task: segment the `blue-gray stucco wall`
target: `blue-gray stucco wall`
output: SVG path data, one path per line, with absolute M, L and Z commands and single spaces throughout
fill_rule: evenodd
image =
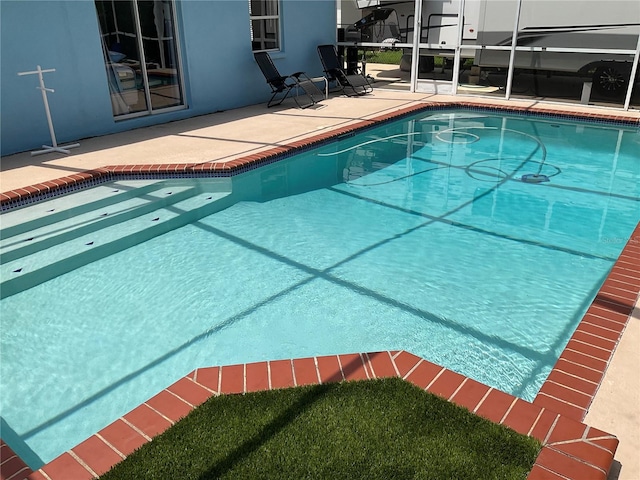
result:
M 56 72 L 44 74 L 46 86 L 55 90 L 48 98 L 58 145 L 86 138 L 264 102 L 270 97 L 270 90 L 255 62 L 251 51 L 247 0 L 183 0 L 177 2 L 178 25 L 181 45 L 187 109 L 125 120 L 115 121 L 112 112 L 94 2 L 90 0 L 58 1 L 0 0 L 0 75 L 1 155 L 36 149 L 51 142 L 47 121 L 36 75 L 18 76 L 18 72 L 35 70 L 38 64 L 43 68 L 55 68 Z M 282 35 L 282 51 L 271 55 L 282 74 L 300 70 L 317 77 L 322 69 L 316 50 L 318 44 L 336 42 L 336 0 L 283 0 L 281 13 Z

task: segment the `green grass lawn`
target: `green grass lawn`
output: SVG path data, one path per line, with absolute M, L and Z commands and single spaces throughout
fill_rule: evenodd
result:
M 214 397 L 102 476 L 101 480 L 129 479 L 133 480 L 277 479 L 365 479 L 369 480 L 416 479 L 483 479 L 525 479 L 541 447 L 538 441 L 488 421 L 397 378 L 336 383 L 245 394 Z
M 399 65 L 403 54 L 401 50 L 397 49 L 377 50 L 376 49 L 370 50 L 369 49 L 364 51 L 365 56 L 367 63 L 375 63 L 382 64 Z M 434 60 L 434 65 L 437 67 L 441 67 L 443 63 L 443 57 L 436 56 Z M 470 67 L 473 63 L 473 59 L 466 59 L 464 65 L 465 65 Z M 358 54 L 358 58 L 362 60 L 363 52 L 361 49 Z
M 388 64 L 392 64 L 399 65 L 402 55 L 402 50 L 366 50 L 365 53 L 367 62 L 370 63 Z M 362 51 L 360 51 L 358 58 L 362 58 Z

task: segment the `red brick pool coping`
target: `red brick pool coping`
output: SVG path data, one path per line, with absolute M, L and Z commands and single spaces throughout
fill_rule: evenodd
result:
M 0 439 L 0 480 L 71 480 L 96 478 L 213 395 L 239 393 L 337 381 L 398 376 L 490 420 L 539 439 L 544 445 L 529 476 L 529 480 L 606 479 L 619 441 L 614 435 L 592 428 L 582 423 L 628 322 L 640 292 L 640 222 L 601 288 L 533 402 L 528 402 L 487 386 L 404 351 L 347 354 L 197 369 L 72 449 L 34 472 Z M 428 104 L 421 104 L 281 147 L 227 162 L 171 165 L 117 166 L 107 167 L 0 194 L 0 204 L 7 204 L 87 182 L 101 177 L 121 174 L 235 172 L 271 161 L 285 152 L 291 152 L 384 121 L 425 109 Z M 535 112 L 550 116 L 597 119 L 632 125 L 633 121 L 621 115 L 588 115 L 543 109 L 485 106 L 461 103 L 430 104 L 437 108 L 467 107 L 512 112 Z

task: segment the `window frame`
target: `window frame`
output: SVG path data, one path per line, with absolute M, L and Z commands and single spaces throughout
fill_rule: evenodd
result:
M 282 4 L 281 0 L 248 0 L 249 12 L 250 35 L 251 47 L 253 52 L 259 52 L 268 51 L 270 52 L 282 50 L 282 24 L 281 20 L 282 10 Z M 272 9 L 271 6 L 275 6 L 277 14 L 270 14 L 252 15 L 252 3 L 259 3 L 263 5 L 262 12 L 268 12 Z M 274 39 L 266 38 L 266 26 L 270 20 L 275 21 L 277 33 Z M 256 38 L 254 31 L 254 22 L 261 22 L 261 26 L 265 31 L 262 38 Z M 270 48 L 265 45 L 268 42 L 275 42 L 275 47 Z M 259 45 L 254 44 L 259 43 Z

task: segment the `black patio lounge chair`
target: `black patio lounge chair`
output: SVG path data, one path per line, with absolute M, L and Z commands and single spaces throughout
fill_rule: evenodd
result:
M 314 105 L 324 98 L 323 94 L 308 76 L 303 72 L 297 72 L 287 76 L 281 75 L 275 66 L 268 52 L 255 52 L 254 57 L 272 91 L 272 95 L 268 103 L 268 107 L 280 105 L 289 94 L 295 90 L 295 94 L 294 99 L 299 108 L 306 108 Z M 283 95 L 276 102 L 276 98 L 279 94 Z
M 339 59 L 336 49 L 334 45 L 321 45 L 317 47 L 318 52 L 326 75 L 329 81 L 335 81 L 341 88 L 344 93 L 349 96 L 369 94 L 373 89 L 368 79 L 362 73 L 351 74 L 347 74 L 344 70 Z

